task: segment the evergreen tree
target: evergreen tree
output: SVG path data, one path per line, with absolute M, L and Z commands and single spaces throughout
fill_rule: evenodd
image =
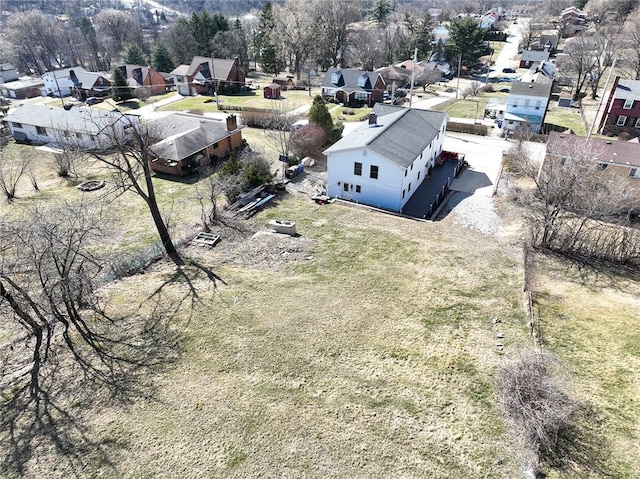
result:
M 431 18 L 431 16 L 426 12 L 417 24 L 416 23 L 413 30 L 408 26 L 411 36 L 411 46 L 412 50 L 418 49 L 418 59 L 428 59 L 433 51 L 433 42 L 434 38 L 433 31 L 433 24 Z
M 261 67 L 265 73 L 270 73 L 276 75 L 285 67 L 284 62 L 281 58 L 277 49 L 276 34 L 276 26 L 271 2 L 267 2 L 263 8 L 260 17 L 260 22 L 258 32 L 259 58 Z
M 369 18 L 373 21 L 379 24 L 385 23 L 388 17 L 392 11 L 392 8 L 388 0 L 375 0 L 373 5 L 369 13 Z
M 192 34 L 196 41 L 198 55 L 207 56 L 211 55 L 211 42 L 217 33 L 221 31 L 229 31 L 229 21 L 224 15 L 217 13 L 212 15 L 205 11 L 200 14 L 193 13 L 188 23 Z
M 134 43 L 129 43 L 126 47 L 124 52 L 122 58 L 123 63 L 127 64 L 138 65 L 147 65 L 147 60 L 146 56 L 138 44 Z
M 162 42 L 157 42 L 154 46 L 151 53 L 151 64 L 156 71 L 163 72 L 171 72 L 174 68 L 174 64 L 171 58 L 170 53 L 166 45 Z
M 125 78 L 121 70 L 117 68 L 113 69 L 112 82 L 112 99 L 117 102 L 125 101 L 133 97 L 128 86 Z
M 475 63 L 481 55 L 483 48 L 485 44 L 484 40 L 486 29 L 481 28 L 477 20 L 471 17 L 465 17 L 453 20 L 449 27 L 449 50 L 451 59 L 457 63 L 460 57 L 462 65 L 471 65 Z
M 329 134 L 333 128 L 333 120 L 323 99 L 320 95 L 316 95 L 313 100 L 312 106 L 309 111 L 309 123 L 316 124 L 322 127 Z

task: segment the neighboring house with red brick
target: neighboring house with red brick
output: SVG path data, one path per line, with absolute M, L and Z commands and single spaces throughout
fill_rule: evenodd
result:
M 612 136 L 616 136 L 624 132 L 629 133 L 632 138 L 640 136 L 640 80 L 625 80 L 617 76 L 609 93 L 599 125 L 598 131 L 602 134 Z
M 174 113 L 174 114 L 146 123 L 140 127 L 142 132 L 147 136 L 152 144 L 149 148 L 149 163 L 152 170 L 169 175 L 182 176 L 195 172 L 198 168 L 217 162 L 226 158 L 232 153 L 241 148 L 243 142 L 241 130 L 238 125 L 235 114 L 228 116 L 225 121 L 184 113 Z
M 329 68 L 323 80 L 321 91 L 322 97 L 326 99 L 330 98 L 340 103 L 351 106 L 365 105 L 372 106 L 377 102 L 381 102 L 386 88 L 385 82 L 380 74 L 376 72 L 350 69 Z
M 175 86 L 179 94 L 186 96 L 191 96 L 199 94 L 204 94 L 213 95 L 219 83 L 222 93 L 238 93 L 245 85 L 246 76 L 237 57 L 234 60 L 195 56 L 190 65 L 181 65 L 171 72 Z
M 592 173 L 598 178 L 602 178 L 603 183 L 612 179 L 625 186 L 621 189 L 630 192 L 625 198 L 620 198 L 622 208 L 640 208 L 640 144 L 636 142 L 611 140 L 592 137 L 586 137 L 555 132 L 551 132 L 548 137 L 545 162 L 554 161 L 563 166 L 572 160 L 572 153 L 585 158 L 588 151 L 593 163 Z
M 138 65 L 124 64 L 116 67 L 121 71 L 133 93 L 136 88 L 143 87 L 148 88 L 150 95 L 155 95 L 165 93 L 167 89 L 167 85 L 164 77 L 154 69 L 150 67 Z

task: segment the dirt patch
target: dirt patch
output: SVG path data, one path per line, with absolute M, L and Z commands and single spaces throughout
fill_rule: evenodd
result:
M 213 248 L 206 247 L 190 244 L 185 250 L 185 256 L 190 257 L 205 258 L 213 264 L 235 264 L 263 268 L 277 268 L 289 264 L 312 259 L 314 246 L 312 240 L 303 236 L 291 236 L 284 234 L 275 233 L 266 228 L 260 229 L 250 222 L 235 221 L 227 222 L 226 226 L 215 228 L 212 232 L 221 236 L 221 242 Z

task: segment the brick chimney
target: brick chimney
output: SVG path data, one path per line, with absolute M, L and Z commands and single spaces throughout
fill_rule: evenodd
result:
M 228 115 L 226 119 L 226 127 L 227 131 L 233 131 L 237 129 L 237 123 L 236 116 L 234 115 Z
M 370 127 L 377 127 L 377 114 L 371 112 L 368 117 L 369 128 Z

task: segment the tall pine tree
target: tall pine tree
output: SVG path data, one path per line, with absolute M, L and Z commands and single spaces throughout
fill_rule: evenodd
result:
M 112 82 L 112 95 L 111 93 L 112 99 L 117 102 L 125 101 L 133 97 L 128 86 L 125 78 L 121 70 L 117 68 L 113 69 Z
M 129 43 L 126 47 L 122 57 L 123 63 L 127 64 L 138 65 L 147 65 L 147 60 L 146 56 L 140 47 L 135 43 Z
M 264 6 L 261 13 L 258 33 L 259 51 L 259 60 L 262 70 L 266 73 L 277 75 L 285 67 L 284 62 L 280 56 L 277 46 L 276 37 L 276 27 L 273 12 L 273 8 L 271 2 L 267 2 Z
M 151 64 L 156 71 L 161 72 L 171 72 L 174 68 L 174 64 L 171 58 L 170 52 L 167 47 L 164 43 L 160 41 L 154 45 L 151 54 Z

